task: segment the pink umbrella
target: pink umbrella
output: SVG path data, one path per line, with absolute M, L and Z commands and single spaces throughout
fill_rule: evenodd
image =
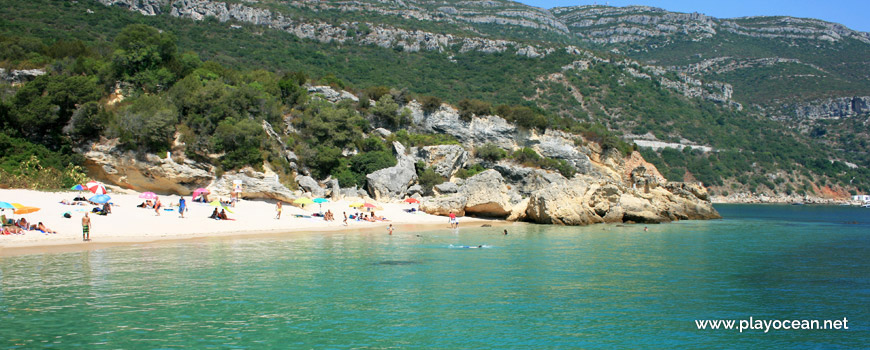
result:
M 192 197 L 195 199 L 201 194 L 210 194 L 210 192 L 208 189 L 204 188 L 197 188 L 193 193 Z
M 155 193 L 151 192 L 145 192 L 141 194 L 140 193 L 139 198 L 148 199 L 156 199 L 157 197 L 157 195 Z
M 91 181 L 86 184 L 87 189 L 92 192 L 96 194 L 106 194 L 107 192 L 105 187 L 102 183 L 94 181 Z

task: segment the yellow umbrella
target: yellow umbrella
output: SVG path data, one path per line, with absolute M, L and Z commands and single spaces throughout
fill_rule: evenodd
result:
M 356 208 L 362 207 L 365 204 L 361 202 L 357 202 L 349 205 L 349 207 Z
M 12 206 L 16 209 L 22 208 L 25 207 L 25 206 L 19 203 L 12 203 Z
M 35 212 L 40 210 L 40 208 L 36 207 L 22 206 L 22 207 L 15 209 L 14 213 L 17 214 L 27 214 Z
M 314 203 L 310 198 L 304 197 L 300 197 L 293 201 L 294 202 L 292 203 L 305 205 L 306 204 L 310 204 Z

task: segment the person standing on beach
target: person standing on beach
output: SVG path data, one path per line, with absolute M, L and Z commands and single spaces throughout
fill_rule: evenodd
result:
M 348 217 L 346 213 L 347 212 L 343 212 L 344 219 L 343 222 L 344 226 L 348 226 L 348 221 L 347 223 Z
M 184 213 L 186 210 L 186 202 L 184 198 L 182 196 L 179 201 L 179 213 L 181 218 L 184 218 Z
M 91 225 L 91 221 L 88 215 L 88 212 L 84 212 L 86 213 L 82 219 L 83 241 L 89 241 L 89 230 Z
M 280 219 L 282 211 L 282 202 L 280 201 L 278 201 L 276 205 L 276 219 Z
M 156 196 L 154 205 L 155 213 L 158 215 L 156 216 L 160 216 L 160 211 L 161 203 L 158 196 L 157 198 Z
M 389 235 L 392 235 L 394 228 L 393 230 L 393 225 L 391 224 L 389 224 L 388 231 Z
M 451 228 L 458 228 L 458 221 L 457 221 L 455 213 L 451 212 L 450 211 L 449 218 L 449 224 Z

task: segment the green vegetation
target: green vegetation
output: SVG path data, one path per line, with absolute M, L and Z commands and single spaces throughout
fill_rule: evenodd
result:
M 408 146 L 457 143 L 451 136 L 408 133 L 409 112 L 401 107 L 415 95 L 429 114 L 445 102 L 457 105 L 464 119 L 495 113 L 527 130 L 559 129 L 582 135 L 583 139 L 626 155 L 636 148 L 619 138 L 624 134 L 652 134 L 662 141 L 678 142 L 683 138 L 713 147 L 716 152 L 668 151 L 642 153 L 669 178 L 682 180 L 687 175 L 715 187 L 745 177 L 745 184 L 780 190 L 808 191 L 805 181 L 857 186 L 862 191 L 870 190 L 869 158 L 866 152 L 843 152 L 825 144 L 849 145 L 849 149 L 866 149 L 867 137 L 845 131 L 866 130 L 866 126 L 841 127 L 831 124 L 806 138 L 758 115 L 748 104 L 746 112 L 679 94 L 650 79 L 636 78 L 614 63 L 595 63 L 583 71 L 560 69 L 578 58 L 559 49 L 543 58 L 518 57 L 511 49 L 501 53 L 405 51 L 370 46 L 310 41 L 283 32 L 245 25 L 237 30 L 215 20 L 197 22 L 165 16 L 144 17 L 118 7 L 106 7 L 91 1 L 69 2 L 10 0 L 0 22 L 0 68 L 46 68 L 50 73 L 20 87 L 0 86 L 0 126 L 5 134 L 27 145 L 24 156 L 47 150 L 47 158 L 75 160 L 73 148 L 101 136 L 118 137 L 126 149 L 155 152 L 172 149 L 177 135 L 189 157 L 218 165 L 220 171 L 268 164 L 283 176 L 293 171 L 272 131 L 318 179 L 331 175 L 344 185 L 364 185 L 364 174 L 396 163 L 388 143 L 396 140 Z M 763 68 L 737 69 L 710 78 L 731 80 L 742 103 L 784 97 L 793 84 L 796 92 L 810 97 L 819 91 L 866 91 L 860 68 L 868 49 L 848 39 L 811 50 L 720 33 L 721 43 L 676 41 L 664 49 L 628 50 L 632 55 L 666 64 L 683 64 L 711 57 L 715 50 L 730 50 L 736 58 L 769 57 L 771 52 L 821 66 L 825 77 L 796 77 L 820 73 L 805 64 L 779 64 Z M 456 34 L 470 34 L 472 30 L 535 40 L 562 40 L 530 30 L 498 34 L 498 25 L 462 25 L 405 19 L 398 16 L 310 10 L 268 1 L 261 5 L 333 23 L 357 18 L 356 36 L 372 30 L 363 21 Z M 373 99 L 332 104 L 307 93 L 303 83 L 329 84 Z M 522 151 L 511 156 L 517 161 L 570 174 L 574 171 L 565 163 Z M 105 102 L 119 80 L 126 99 L 109 107 Z M 773 172 L 800 173 L 783 183 L 758 178 Z M 386 141 L 368 133 L 375 126 L 395 131 Z M 479 157 L 494 161 L 508 156 L 488 148 Z M 288 119 L 297 133 L 284 134 L 284 121 Z M 560 71 L 564 80 L 542 79 Z M 617 62 L 621 57 L 601 53 L 601 57 Z M 843 167 L 845 160 L 861 165 L 857 168 Z M 685 54 L 693 50 L 702 54 L 695 58 Z M 843 62 L 842 67 L 831 67 L 832 62 Z M 838 53 L 822 60 L 825 52 Z
M 434 186 L 442 183 L 448 180 L 436 172 L 430 167 L 426 167 L 424 162 L 420 161 L 415 164 L 415 168 L 417 173 L 419 185 L 422 187 L 424 195 L 430 195 L 434 192 L 432 190 Z
M 525 147 L 515 151 L 511 156 L 515 161 L 526 166 L 555 170 L 557 171 L 567 178 L 573 177 L 576 171 L 567 161 L 560 159 L 547 158 L 540 156 L 537 152 L 530 148 Z
M 490 162 L 496 162 L 504 158 L 508 154 L 505 150 L 491 143 L 488 143 L 475 149 L 474 152 L 475 156 Z

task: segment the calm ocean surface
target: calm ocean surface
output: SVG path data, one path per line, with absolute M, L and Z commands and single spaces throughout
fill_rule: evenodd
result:
M 870 335 L 870 209 L 843 207 L 720 205 L 723 220 L 682 222 L 652 226 L 644 233 L 643 225 L 572 227 L 533 225 L 511 226 L 509 236 L 500 235 L 501 228 L 468 227 L 419 232 L 386 232 L 301 234 L 286 238 L 252 238 L 120 247 L 72 253 L 20 256 L 0 259 L 0 348 L 122 348 L 126 349 L 211 348 L 524 348 L 867 348 Z M 749 319 L 848 319 L 849 330 L 746 330 L 697 330 L 695 319 Z M 455 248 L 483 244 L 483 249 Z

